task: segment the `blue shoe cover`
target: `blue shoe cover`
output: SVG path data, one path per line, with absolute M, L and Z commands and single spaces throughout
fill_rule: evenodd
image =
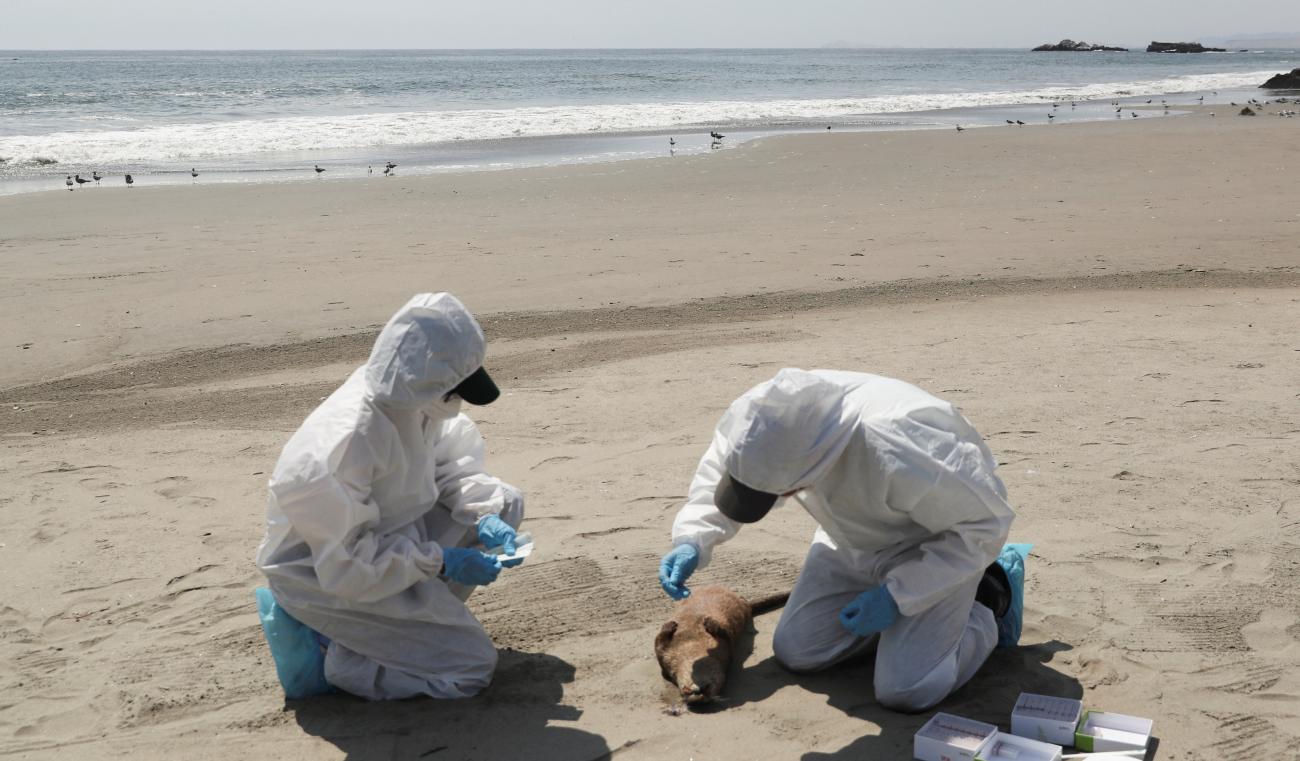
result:
M 270 647 L 279 680 L 288 699 L 300 699 L 334 691 L 324 677 L 324 656 L 317 633 L 292 617 L 278 605 L 269 589 L 260 587 L 255 590 L 259 616 L 264 634 Z
M 1003 548 L 996 562 L 1006 573 L 1011 589 L 1011 603 L 1006 613 L 997 620 L 998 636 L 997 647 L 1013 647 L 1017 645 L 1022 631 L 1024 611 L 1024 594 L 1026 558 L 1033 546 L 1032 544 L 1007 544 Z

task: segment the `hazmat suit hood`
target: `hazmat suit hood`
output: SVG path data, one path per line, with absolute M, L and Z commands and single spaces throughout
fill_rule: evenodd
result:
M 445 396 L 460 383 L 482 366 L 486 351 L 486 343 L 482 330 L 472 315 L 458 299 L 448 293 L 426 294 L 418 294 L 397 311 L 380 332 L 365 367 L 365 385 L 377 403 L 394 408 L 420 408 L 436 418 L 453 418 L 459 409 L 458 400 L 444 400 Z
M 718 432 L 729 445 L 725 463 L 727 471 L 734 479 L 753 489 L 779 495 L 805 488 L 816 482 L 838 461 L 855 427 L 843 418 L 845 387 L 808 371 L 786 367 L 770 380 L 755 386 L 732 403 L 719 423 Z

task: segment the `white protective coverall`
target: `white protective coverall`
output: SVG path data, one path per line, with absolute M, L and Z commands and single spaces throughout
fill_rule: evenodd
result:
M 460 398 L 444 396 L 483 364 L 486 340 L 472 315 L 451 294 L 419 294 L 395 314 L 379 334 L 369 360 L 311 414 L 285 447 L 269 481 L 268 530 L 256 558 L 278 602 L 292 616 L 331 640 L 325 655 L 325 677 L 334 686 L 367 699 L 394 699 L 422 694 L 442 698 L 470 697 L 489 684 L 498 656 L 489 636 L 463 603 L 473 589 L 439 578 L 443 547 L 476 545 L 478 518 L 494 513 L 516 528 L 522 519 L 524 499 L 513 487 L 483 472 L 484 442 L 472 420 L 459 412 Z
M 708 564 L 714 546 L 733 537 L 743 524 L 730 520 L 713 505 L 713 490 L 726 473 L 753 489 L 780 495 L 798 490 L 794 497 L 818 522 L 813 543 L 774 636 L 775 655 L 785 666 L 798 671 L 818 670 L 866 650 L 877 638 L 860 638 L 840 625 L 838 612 L 864 590 L 883 584 L 899 606 L 900 618 L 879 636 L 874 682 L 877 699 L 890 708 L 921 711 L 934 705 L 972 677 L 998 642 L 994 613 L 974 600 L 980 577 L 999 554 L 1014 516 L 990 452 L 970 423 L 951 405 L 903 381 L 863 373 L 785 369 L 735 400 L 723 416 L 673 526 L 673 544 L 693 543 L 701 550 L 700 566 Z

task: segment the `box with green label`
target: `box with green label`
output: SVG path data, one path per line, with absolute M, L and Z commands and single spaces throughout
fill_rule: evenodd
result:
M 1153 721 L 1149 719 L 1108 712 L 1088 711 L 1083 716 L 1076 730 L 1074 744 L 1080 750 L 1086 752 L 1119 751 L 1146 751 L 1153 728 Z

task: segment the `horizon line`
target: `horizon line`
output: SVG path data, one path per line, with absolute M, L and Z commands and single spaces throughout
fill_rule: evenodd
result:
M 404 47 L 385 48 L 378 47 L 216 47 L 182 48 L 160 47 L 90 48 L 0 48 L 0 53 L 49 52 L 355 52 L 359 51 L 414 52 L 553 51 L 588 50 L 629 51 L 779 50 L 816 50 L 827 49 L 850 50 L 858 49 L 869 50 L 1027 50 L 1034 52 L 1027 47 L 1015 46 L 887 45 L 853 44 L 841 45 L 829 43 L 818 45 L 774 46 L 699 46 L 677 47 L 616 47 L 594 46 L 540 47 Z M 1139 43 L 1118 43 L 1134 45 Z

